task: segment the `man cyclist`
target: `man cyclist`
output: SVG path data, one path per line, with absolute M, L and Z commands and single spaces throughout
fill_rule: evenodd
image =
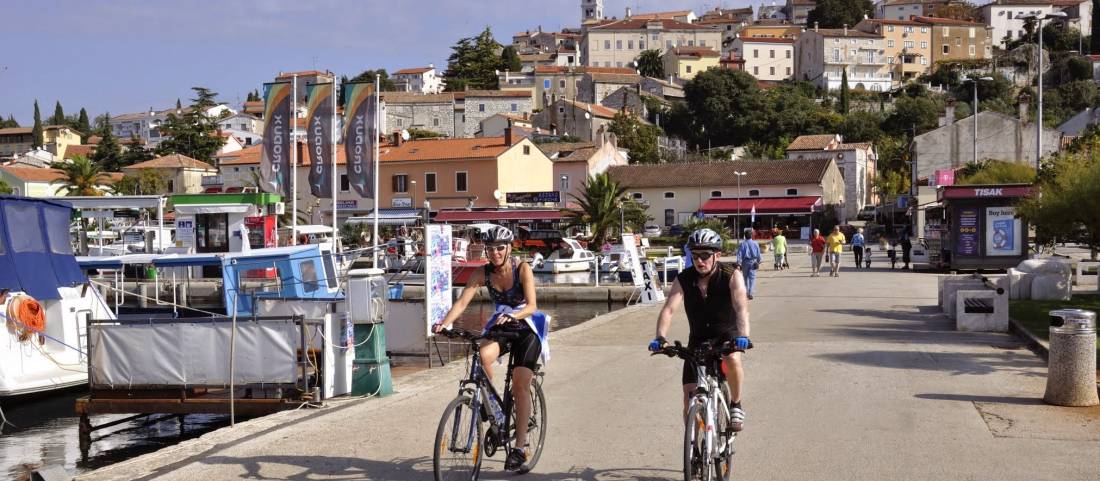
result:
M 492 379 L 492 365 L 501 355 L 510 353 L 514 360 L 512 392 L 517 419 L 528 420 L 532 411 L 531 385 L 538 363 L 549 359 L 548 332 L 550 318 L 537 310 L 536 289 L 532 268 L 528 264 L 510 256 L 513 237 L 512 232 L 503 226 L 493 226 L 482 235 L 489 262 L 483 270 L 475 271 L 443 320 L 434 326 L 434 331 L 449 330 L 475 296 L 481 286 L 485 286 L 495 306 L 495 310 L 484 327 L 485 331 L 502 331 L 520 333 L 519 339 L 504 342 L 490 341 L 482 343 L 479 350 L 485 372 Z M 507 454 L 505 470 L 519 471 L 527 460 L 527 422 L 516 422 L 515 447 Z
M 749 346 L 749 320 L 747 292 L 744 279 L 737 264 L 722 264 L 717 260 L 723 245 L 722 237 L 712 230 L 704 228 L 691 233 L 688 243 L 694 264 L 677 275 L 657 322 L 656 337 L 649 345 L 650 352 L 659 351 L 667 342 L 666 336 L 675 312 L 684 304 L 689 324 L 688 348 L 694 348 L 709 340 L 714 346 L 729 342 L 742 350 Z M 743 375 L 740 351 L 725 356 L 723 361 L 728 372 L 727 380 L 731 399 L 731 429 L 741 432 L 745 419 L 745 413 L 741 406 L 741 394 Z M 696 386 L 695 372 L 685 360 L 682 376 L 685 413 Z

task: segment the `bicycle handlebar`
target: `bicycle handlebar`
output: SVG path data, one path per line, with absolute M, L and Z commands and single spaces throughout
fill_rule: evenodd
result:
M 652 352 L 651 355 L 663 354 L 669 357 L 678 357 L 685 360 L 695 362 L 712 357 L 719 357 L 727 355 L 734 352 L 745 352 L 745 349 L 738 349 L 729 342 L 716 346 L 707 343 L 697 348 L 692 349 L 682 345 L 680 341 L 674 341 L 673 343 L 666 345 L 660 350 L 656 352 Z M 746 349 L 752 349 L 753 345 L 751 341 Z
M 514 340 L 519 339 L 520 333 L 516 332 L 494 331 L 489 331 L 483 334 L 457 328 L 453 328 L 449 330 L 445 329 L 441 330 L 437 333 L 449 338 L 460 338 L 471 342 L 475 342 L 479 340 L 486 339 L 495 341 L 508 340 Z

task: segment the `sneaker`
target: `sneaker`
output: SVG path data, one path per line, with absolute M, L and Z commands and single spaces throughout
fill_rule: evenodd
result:
M 733 432 L 738 432 L 742 431 L 745 419 L 745 411 L 738 405 L 732 405 L 730 409 L 731 424 L 730 427 Z
M 506 459 L 504 469 L 510 471 L 519 471 L 527 460 L 526 452 L 520 448 L 513 448 L 509 453 Z
M 748 294 L 747 297 L 750 301 L 751 300 L 753 299 L 753 295 L 752 294 Z

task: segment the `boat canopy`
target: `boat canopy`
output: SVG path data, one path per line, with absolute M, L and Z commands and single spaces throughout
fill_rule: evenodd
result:
M 59 287 L 70 287 L 85 283 L 87 279 L 76 262 L 72 249 L 69 232 L 69 227 L 72 217 L 72 207 L 67 203 L 23 197 L 0 195 L 0 289 L 25 292 L 38 299 L 60 299 Z

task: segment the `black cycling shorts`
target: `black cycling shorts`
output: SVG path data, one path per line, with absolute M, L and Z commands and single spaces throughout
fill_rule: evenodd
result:
M 500 356 L 510 353 L 512 357 L 511 362 L 517 367 L 525 367 L 533 371 L 538 369 L 541 353 L 541 343 L 537 334 L 522 320 L 519 324 L 498 326 L 494 326 L 490 331 L 498 331 L 515 332 L 520 334 L 519 339 L 497 341 L 500 345 Z
M 732 330 L 714 335 L 707 338 L 689 338 L 688 348 L 693 348 L 708 340 L 714 345 L 720 345 L 729 342 L 734 342 L 739 335 L 736 330 Z M 696 384 L 697 380 L 694 368 L 689 362 L 684 361 L 682 372 L 682 384 Z M 715 373 L 719 380 L 724 381 L 725 377 L 720 370 L 719 372 Z

